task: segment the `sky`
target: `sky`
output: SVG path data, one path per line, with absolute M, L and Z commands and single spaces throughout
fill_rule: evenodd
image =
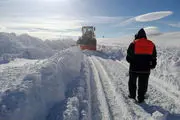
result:
M 81 27 L 85 25 L 92 25 L 96 27 L 96 34 L 97 38 L 101 38 L 103 36 L 106 38 L 116 38 L 129 35 L 134 35 L 140 28 L 144 28 L 148 34 L 153 34 L 167 32 L 175 32 L 180 31 L 180 9 L 179 7 L 180 1 L 178 0 L 118 0 L 0 0 L 0 32 L 13 32 L 19 34 L 27 33 L 27 34 L 44 39 L 49 39 L 58 38 L 66 36 L 81 36 Z

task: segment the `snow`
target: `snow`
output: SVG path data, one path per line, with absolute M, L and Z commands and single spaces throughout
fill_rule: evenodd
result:
M 156 111 L 151 115 L 155 118 L 154 119 L 158 120 L 162 120 L 163 118 L 163 114 L 158 111 Z
M 73 78 L 78 76 L 80 73 L 80 69 L 82 54 L 77 48 L 73 48 L 66 50 L 58 53 L 52 57 L 48 59 L 40 61 L 34 61 L 34 63 L 30 62 L 31 64 L 25 60 L 23 64 L 14 64 L 17 62 L 8 63 L 13 65 L 9 68 L 5 64 L 0 66 L 5 69 L 1 73 L 1 85 L 2 85 L 1 89 L 0 116 L 1 120 L 34 120 L 45 119 L 45 115 L 47 114 L 47 110 L 51 108 L 53 104 L 64 99 L 66 87 L 68 83 L 72 82 Z
M 128 36 L 121 38 L 108 38 L 98 39 L 98 51 L 90 51 L 86 50 L 82 51 L 76 46 L 75 47 L 71 40 L 67 41 L 45 41 L 43 42 L 37 38 L 34 38 L 27 35 L 17 36 L 14 34 L 0 34 L 0 40 L 4 41 L 2 45 L 3 47 L 5 45 L 4 50 L 1 55 L 8 54 L 16 56 L 5 64 L 0 64 L 0 120 L 81 120 L 180 120 L 180 39 L 179 32 L 175 32 L 171 33 L 165 33 L 151 36 L 147 36 L 156 44 L 158 56 L 157 67 L 151 71 L 147 96 L 149 98 L 145 99 L 145 103 L 139 104 L 135 101 L 128 98 L 128 73 L 129 65 L 125 59 L 127 49 L 134 36 Z M 21 48 L 20 51 L 29 46 L 28 50 L 32 53 L 32 58 L 26 59 L 29 57 L 16 57 L 19 52 L 17 48 Z M 10 46 L 14 49 L 5 49 L 5 48 Z M 27 51 L 23 56 L 27 56 Z M 53 55 L 48 55 L 50 51 Z
M 68 102 L 67 103 L 67 110 L 64 112 L 63 117 L 64 119 L 62 120 L 79 120 L 79 110 L 78 112 L 79 108 L 79 102 L 77 97 L 72 97 L 74 98 L 69 98 Z

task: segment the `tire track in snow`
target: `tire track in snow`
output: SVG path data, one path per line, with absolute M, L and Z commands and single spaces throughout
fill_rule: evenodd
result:
M 96 68 L 94 63 L 92 59 L 89 57 L 89 61 L 92 69 L 93 77 L 94 75 L 94 80 L 93 80 L 95 83 L 97 90 L 97 98 L 99 102 L 99 106 L 101 117 L 102 120 L 111 120 L 111 117 L 110 112 L 108 106 L 108 104 L 106 100 L 105 94 L 103 90 L 102 83 L 101 85 L 99 74 L 97 68 Z
M 135 119 L 132 117 L 134 116 L 127 107 L 122 100 L 123 98 L 123 96 L 122 96 L 116 92 L 115 88 L 111 82 L 111 80 L 108 75 L 103 66 L 100 62 L 99 60 L 98 60 L 94 57 L 92 57 L 92 59 L 97 68 L 97 69 L 99 73 L 100 79 L 104 89 L 105 94 L 107 98 L 107 100 L 109 107 L 113 120 L 120 120 L 120 119 L 124 120 L 128 119 L 126 120 L 131 120 Z
M 84 60 L 85 62 L 83 67 L 84 67 L 83 75 L 84 74 L 85 74 L 85 78 L 84 78 L 86 82 L 87 86 L 87 98 L 89 103 L 88 106 L 88 111 L 87 109 L 88 113 L 88 118 L 86 119 L 91 120 L 92 120 L 92 116 L 91 118 L 92 114 L 92 100 L 91 96 L 92 98 L 91 89 L 91 74 L 90 76 L 91 70 L 89 66 L 88 58 L 84 55 Z
M 151 104 L 157 104 L 159 105 L 165 109 L 171 112 L 172 113 L 178 113 L 179 115 L 180 111 L 180 101 L 179 97 L 180 99 L 179 93 L 170 92 L 172 88 L 167 87 L 169 86 L 163 86 L 163 84 L 159 82 L 163 80 L 161 80 L 152 75 L 150 75 L 149 86 L 148 93 L 151 93 L 150 97 L 149 95 L 149 100 L 147 102 Z M 128 70 L 127 64 L 123 61 L 117 61 L 117 63 L 123 66 Z
M 124 73 L 126 70 L 119 66 L 121 68 L 120 71 L 117 72 L 117 70 L 115 73 L 111 73 L 112 70 L 109 72 L 112 79 L 112 84 L 114 84 L 114 86 L 118 95 L 120 96 L 121 94 L 121 98 L 118 100 L 121 101 L 122 106 L 120 107 L 126 108 L 128 113 L 127 112 L 127 116 L 126 114 L 124 118 L 126 120 L 153 120 L 155 119 L 151 116 L 152 115 L 148 113 L 138 105 L 133 103 L 135 102 L 135 101 L 131 99 L 130 100 L 127 96 L 128 92 L 127 90 L 128 90 L 127 86 L 129 84 L 125 82 L 125 79 L 128 79 L 121 73 Z M 101 59 L 100 58 L 98 59 L 104 67 L 105 67 L 108 71 L 109 67 L 108 68 L 106 67 L 110 64 L 112 65 L 110 66 L 114 66 L 116 64 L 112 64 L 111 63 L 107 62 L 107 60 Z M 117 73 L 121 75 L 118 75 L 118 78 L 112 76 L 116 76 Z M 112 63 L 115 63 L 114 60 Z M 107 64 L 103 64 L 105 63 Z M 109 63 L 108 65 L 107 63 Z M 114 68 L 116 67 L 113 67 Z

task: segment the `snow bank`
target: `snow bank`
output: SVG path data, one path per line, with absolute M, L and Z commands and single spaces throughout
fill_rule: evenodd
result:
M 165 47 L 167 48 L 160 47 L 162 48 L 157 48 L 158 54 L 157 62 L 157 66 L 155 70 L 152 71 L 153 75 L 157 77 L 157 78 L 162 81 L 160 81 L 160 82 L 164 81 L 163 82 L 162 84 L 173 86 L 172 89 L 175 89 L 172 91 L 177 90 L 179 90 L 180 92 L 180 49 L 175 47 L 174 48 L 170 47 L 169 48 Z
M 63 39 L 61 40 L 51 40 L 53 41 L 49 40 L 46 40 L 45 43 L 54 50 L 62 50 L 70 47 L 76 45 L 76 42 L 74 40 L 68 39 Z
M 72 85 L 68 86 L 71 90 L 72 89 L 71 93 L 73 93 L 72 96 L 66 96 L 70 98 L 67 99 L 66 107 L 63 113 L 63 120 L 91 120 L 91 91 L 92 93 L 91 89 L 90 70 L 88 60 L 86 56 L 84 56 L 83 59 L 83 61 L 81 65 L 81 70 L 79 78 L 77 78 L 76 87 L 74 83 L 72 88 Z M 76 88 L 73 88 L 74 86 Z
M 76 48 L 71 48 L 58 53 L 46 60 L 44 60 L 40 62 L 30 66 L 27 73 L 21 79 L 21 84 L 14 86 L 10 89 L 6 88 L 8 89 L 4 92 L 1 92 L 0 109 L 0 119 L 3 120 L 44 120 L 47 114 L 48 109 L 50 109 L 54 104 L 63 100 L 64 100 L 65 96 L 65 92 L 67 88 L 67 84 L 71 82 L 73 82 L 74 78 L 80 75 L 80 71 L 82 58 L 83 57 L 81 52 Z M 5 73 L 3 74 L 7 74 L 9 73 Z M 26 71 L 26 69 L 23 70 Z

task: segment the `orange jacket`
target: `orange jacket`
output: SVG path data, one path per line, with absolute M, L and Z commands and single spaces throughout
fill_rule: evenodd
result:
M 134 52 L 135 50 L 135 54 L 139 54 L 152 55 L 153 53 L 154 46 L 155 46 L 153 42 L 149 40 L 148 40 L 145 38 L 140 38 L 142 39 L 138 39 L 134 41 L 135 48 Z

